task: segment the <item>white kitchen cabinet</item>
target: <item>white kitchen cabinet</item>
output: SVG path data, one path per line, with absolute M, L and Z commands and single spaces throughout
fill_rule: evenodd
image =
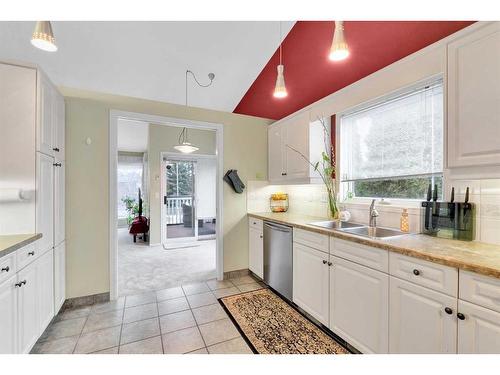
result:
M 52 249 L 43 255 L 35 262 L 36 268 L 36 274 L 37 282 L 36 287 L 37 303 L 37 307 L 39 319 L 39 326 L 38 333 L 42 333 L 46 326 L 47 327 L 54 315 L 54 255 Z
M 500 354 L 500 313 L 464 301 L 458 300 L 458 311 L 463 319 L 458 319 L 458 354 Z
M 388 329 L 389 275 L 331 255 L 330 260 L 332 264 L 330 268 L 330 329 L 363 353 L 388 353 Z
M 304 245 L 294 242 L 293 245 L 293 302 L 324 325 L 328 325 L 329 313 L 329 277 L 328 254 Z
M 53 149 L 55 158 L 59 160 L 65 160 L 65 106 L 64 97 L 57 92 L 55 92 L 55 102 L 54 137 L 54 145 Z
M 52 85 L 44 74 L 39 71 L 38 73 L 39 81 L 38 79 L 39 85 L 38 106 L 39 110 L 38 114 L 37 131 L 37 151 L 38 151 L 50 156 L 54 156 L 54 145 L 56 110 L 56 102 L 55 91 Z
M 40 333 L 40 321 L 38 312 L 37 281 L 37 265 L 35 261 L 19 272 L 16 285 L 18 301 L 18 351 L 20 353 L 28 353 L 38 338 Z
M 53 238 L 54 234 L 54 207 L 53 203 L 54 187 L 54 158 L 39 152 L 37 152 L 37 162 L 36 183 L 37 187 L 36 196 L 36 232 L 43 234 L 42 238 L 37 243 L 37 251 L 44 252 L 52 248 L 54 244 Z
M 448 66 L 447 77 L 448 167 L 452 168 L 459 167 L 500 165 L 500 84 L 500 22 L 492 22 L 448 44 Z
M 11 354 L 17 352 L 17 334 L 18 330 L 17 315 L 17 298 L 16 275 L 14 275 L 2 283 L 0 285 L 0 354 Z
M 54 252 L 54 314 L 57 314 L 62 306 L 65 300 L 66 265 L 65 258 L 65 241 L 55 247 Z
M 314 163 L 321 160 L 323 151 L 330 147 L 330 139 L 325 139 L 325 134 L 323 126 L 319 121 L 310 121 L 309 112 L 304 112 L 293 117 L 274 124 L 270 125 L 268 131 L 268 175 L 271 183 L 285 183 L 289 184 L 312 183 L 317 183 L 322 182 L 318 174 L 305 158 Z M 325 122 L 327 129 L 330 129 L 330 120 L 327 118 Z
M 391 276 L 390 280 L 389 337 L 389 353 L 425 354 L 456 353 L 457 349 L 457 299 L 436 291 L 407 282 Z
M 263 278 L 263 230 L 255 228 L 254 226 L 249 226 L 249 269 L 256 275 L 261 278 Z
M 54 165 L 54 198 L 53 196 L 54 204 L 54 246 L 61 244 L 65 239 L 65 161 L 56 159 Z

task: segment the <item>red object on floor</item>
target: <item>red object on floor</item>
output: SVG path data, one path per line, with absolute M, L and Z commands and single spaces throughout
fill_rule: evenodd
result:
M 136 242 L 136 238 L 137 234 L 143 234 L 144 236 L 144 240 L 146 243 L 146 236 L 149 230 L 149 227 L 147 218 L 143 216 L 139 216 L 135 218 L 130 226 L 129 233 L 133 235 L 134 235 L 134 242 Z

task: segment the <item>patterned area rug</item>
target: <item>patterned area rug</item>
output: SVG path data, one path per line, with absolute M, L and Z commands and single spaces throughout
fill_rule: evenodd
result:
M 348 354 L 346 350 L 329 336 L 303 316 L 269 289 L 262 289 L 245 293 L 221 298 L 221 302 L 257 353 L 264 354 Z

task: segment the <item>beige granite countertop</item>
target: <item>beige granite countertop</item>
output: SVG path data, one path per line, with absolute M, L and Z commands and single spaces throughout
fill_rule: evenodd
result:
M 300 228 L 367 245 L 438 263 L 445 265 L 462 269 L 493 277 L 500 278 L 500 246 L 473 241 L 462 241 L 438 238 L 422 234 L 413 234 L 383 239 L 372 239 L 309 225 L 310 222 L 329 220 L 325 218 L 285 213 L 248 213 L 249 216 L 261 219 L 268 220 Z
M 42 233 L 26 234 L 4 235 L 0 235 L 0 258 L 14 251 L 35 241 L 42 237 Z

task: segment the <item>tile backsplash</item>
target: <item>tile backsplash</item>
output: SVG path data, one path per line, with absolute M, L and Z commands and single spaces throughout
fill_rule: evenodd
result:
M 450 180 L 446 182 L 445 199 L 449 199 L 451 187 L 455 186 L 455 201 L 463 201 L 465 197 L 465 192 L 467 185 L 470 189 L 470 201 L 476 204 L 476 240 L 487 243 L 500 244 L 500 179 L 488 179 L 486 180 Z M 248 181 L 247 212 L 270 212 L 269 203 L 270 195 L 275 192 L 281 192 L 288 193 L 290 206 L 289 212 L 295 214 L 302 214 L 312 216 L 327 217 L 328 213 L 326 190 L 323 185 L 271 185 L 266 181 Z M 377 209 L 380 214 L 377 225 L 389 227 L 398 228 L 400 220 L 402 207 L 393 205 L 382 205 L 378 204 Z M 361 203 L 341 203 L 341 209 L 350 211 L 352 221 L 363 223 L 368 223 L 368 205 Z M 420 232 L 421 223 L 420 208 L 408 208 L 410 227 L 410 232 Z

